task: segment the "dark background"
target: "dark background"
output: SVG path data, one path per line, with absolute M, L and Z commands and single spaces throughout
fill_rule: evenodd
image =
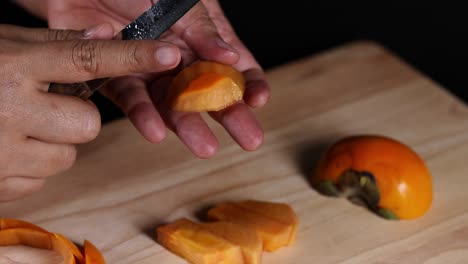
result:
M 468 32 L 468 20 L 463 12 L 464 8 L 429 7 L 425 4 L 410 6 L 393 2 L 392 4 L 369 6 L 345 6 L 337 1 L 329 1 L 325 4 L 320 1 L 289 1 L 287 5 L 271 1 L 240 1 L 227 0 L 221 1 L 227 16 L 231 21 L 238 34 L 255 55 L 264 68 L 268 69 L 296 59 L 315 54 L 319 52 L 351 41 L 364 39 L 376 41 L 385 46 L 464 101 L 468 103 L 468 82 L 465 77 L 466 63 L 468 57 L 466 36 Z M 0 4 L 0 22 L 34 27 L 47 25 L 42 21 L 35 19 L 26 12 L 3 0 Z M 103 114 L 103 122 L 120 116 L 120 112 L 102 97 L 96 94 L 93 98 Z

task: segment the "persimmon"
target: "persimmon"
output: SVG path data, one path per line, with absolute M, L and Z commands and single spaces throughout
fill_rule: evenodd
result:
M 215 264 L 219 263 L 234 264 L 243 264 L 243 257 L 239 246 L 235 245 L 223 238 L 212 233 L 202 226 L 187 219 L 180 219 L 174 222 L 157 228 L 157 238 L 159 243 L 177 255 L 185 259 L 191 263 L 198 264 Z
M 75 257 L 67 244 L 62 240 L 58 239 L 50 233 L 32 229 L 24 228 L 8 228 L 0 231 L 0 246 L 7 246 L 22 245 L 42 249 L 53 250 L 60 254 L 64 258 L 64 263 L 71 264 L 75 264 Z
M 97 247 L 87 240 L 85 240 L 84 245 L 84 256 L 85 260 L 83 264 L 104 264 L 106 263 L 103 256 L 99 250 L 98 251 Z
M 0 246 L 5 246 L 22 245 L 42 249 L 52 250 L 57 252 L 63 257 L 64 261 L 63 263 L 71 264 L 75 264 L 77 259 L 79 264 L 105 264 L 104 258 L 97 248 L 93 244 L 88 241 L 85 241 L 84 248 L 85 254 L 83 254 L 77 246 L 63 235 L 56 233 L 52 233 L 40 227 L 28 222 L 16 219 L 0 219 Z
M 313 186 L 322 193 L 333 196 L 344 196 L 360 204 L 364 205 L 381 216 L 388 219 L 413 219 L 424 215 L 430 208 L 432 201 L 432 182 L 430 173 L 425 163 L 419 155 L 408 146 L 394 139 L 382 136 L 372 135 L 362 135 L 346 137 L 334 143 L 322 156 L 311 178 Z
M 292 245 L 295 239 L 298 223 L 296 215 L 290 206 L 286 204 L 257 201 L 241 201 L 239 202 L 231 202 L 221 203 L 208 211 L 208 217 L 214 220 L 227 221 L 248 227 L 258 232 L 263 242 L 263 247 L 265 251 L 275 251 L 282 247 Z
M 241 225 L 230 222 L 222 221 L 217 222 L 201 223 L 200 225 L 205 229 L 216 235 L 225 239 L 235 245 L 239 246 L 241 249 L 243 257 L 243 264 L 260 264 L 262 261 L 262 256 L 263 250 L 262 241 L 256 231 Z
M 4 219 L 0 219 L 0 230 L 8 229 L 13 228 L 23 228 L 35 230 L 44 232 L 45 233 L 49 233 L 46 230 L 38 226 L 28 222 L 16 219 L 2 218 Z
M 184 112 L 195 112 L 218 111 L 223 109 L 237 102 L 242 100 L 245 89 L 245 81 L 241 72 L 237 71 L 234 67 L 214 62 L 206 61 L 199 61 L 183 69 L 173 80 L 168 93 L 168 99 L 172 110 Z

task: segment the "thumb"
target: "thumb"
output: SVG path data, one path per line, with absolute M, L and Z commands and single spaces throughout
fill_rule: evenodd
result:
M 215 24 L 213 22 L 209 16 L 208 12 L 202 2 L 199 2 L 181 19 L 174 25 L 173 29 L 195 52 L 200 58 L 207 60 L 212 60 L 228 64 L 235 64 L 239 59 L 239 54 L 232 46 L 222 39 Z
M 180 61 L 180 50 L 175 46 L 168 43 L 157 41 L 130 41 L 108 40 L 73 40 L 71 41 L 60 41 L 30 45 L 28 50 L 22 54 L 24 60 L 30 62 L 28 64 L 30 75 L 34 80 L 44 82 L 69 83 L 86 81 L 100 78 L 117 77 L 140 73 L 146 73 L 161 72 L 169 70 L 177 66 Z

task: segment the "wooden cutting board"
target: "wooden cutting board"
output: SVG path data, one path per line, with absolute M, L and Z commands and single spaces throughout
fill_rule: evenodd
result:
M 272 100 L 266 107 L 257 111 L 265 130 L 265 144 L 260 150 L 248 153 L 241 150 L 217 124 L 211 123 L 222 144 L 221 152 L 210 160 L 200 160 L 191 155 L 175 137 L 171 136 L 160 145 L 152 145 L 144 141 L 128 121 L 124 120 L 105 126 L 97 140 L 90 144 L 79 147 L 79 158 L 74 168 L 65 174 L 52 178 L 41 192 L 23 200 L 0 205 L 0 216 L 28 220 L 52 231 L 59 232 L 81 244 L 85 238 L 91 240 L 103 251 L 108 262 L 113 264 L 186 263 L 154 242 L 154 229 L 159 224 L 182 217 L 196 218 L 203 209 L 220 201 L 249 198 L 290 203 L 299 215 L 300 225 L 296 245 L 264 256 L 264 264 L 355 263 L 466 263 L 468 258 L 468 108 L 450 95 L 437 84 L 417 72 L 380 46 L 366 42 L 352 44 L 272 70 L 268 74 L 273 90 Z M 348 134 L 385 134 L 410 145 L 425 159 L 433 175 L 434 187 L 434 202 L 432 208 L 424 217 L 413 221 L 385 221 L 362 208 L 345 201 L 321 196 L 310 187 L 306 178 L 320 153 L 333 141 Z

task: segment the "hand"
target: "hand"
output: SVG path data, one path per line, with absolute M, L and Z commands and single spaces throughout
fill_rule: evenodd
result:
M 263 143 L 263 131 L 249 107 L 261 107 L 267 102 L 270 95 L 268 86 L 263 71 L 252 55 L 236 35 L 223 13 L 217 0 L 202 0 L 167 32 L 160 38 L 180 47 L 184 64 L 188 64 L 198 59 L 211 60 L 233 65 L 245 74 L 246 82 L 246 93 L 244 99 L 245 103 L 237 104 L 222 111 L 209 114 L 223 126 L 240 146 L 246 150 L 255 150 Z M 166 125 L 184 142 L 193 153 L 202 158 L 206 158 L 215 154 L 218 148 L 218 141 L 199 114 L 191 113 L 177 113 L 169 110 L 167 106 L 159 103 L 168 83 L 166 78 L 158 78 L 154 83 L 142 77 L 126 77 L 114 81 L 102 90 L 103 94 L 120 106 L 143 136 L 151 142 L 159 142 L 164 138 L 166 133 L 165 129 Z M 72 28 L 79 29 L 91 26 L 97 26 L 96 35 L 100 37 L 111 36 L 151 6 L 151 1 L 137 1 L 127 0 L 123 1 L 101 0 L 48 0 L 49 24 L 56 28 Z
M 176 66 L 181 59 L 176 47 L 156 41 L 112 41 L 82 40 L 89 35 L 78 31 L 58 31 L 43 29 L 29 29 L 4 25 L 0 25 L 0 175 L 0 201 L 16 199 L 40 188 L 47 177 L 68 169 L 74 164 L 76 153 L 75 144 L 87 142 L 95 138 L 100 130 L 100 117 L 95 105 L 73 97 L 47 93 L 50 82 L 65 83 L 79 82 L 99 78 L 120 76 L 138 72 L 143 73 L 168 70 Z M 163 64 L 158 59 L 158 52 L 165 49 L 170 49 L 179 56 L 172 62 Z

